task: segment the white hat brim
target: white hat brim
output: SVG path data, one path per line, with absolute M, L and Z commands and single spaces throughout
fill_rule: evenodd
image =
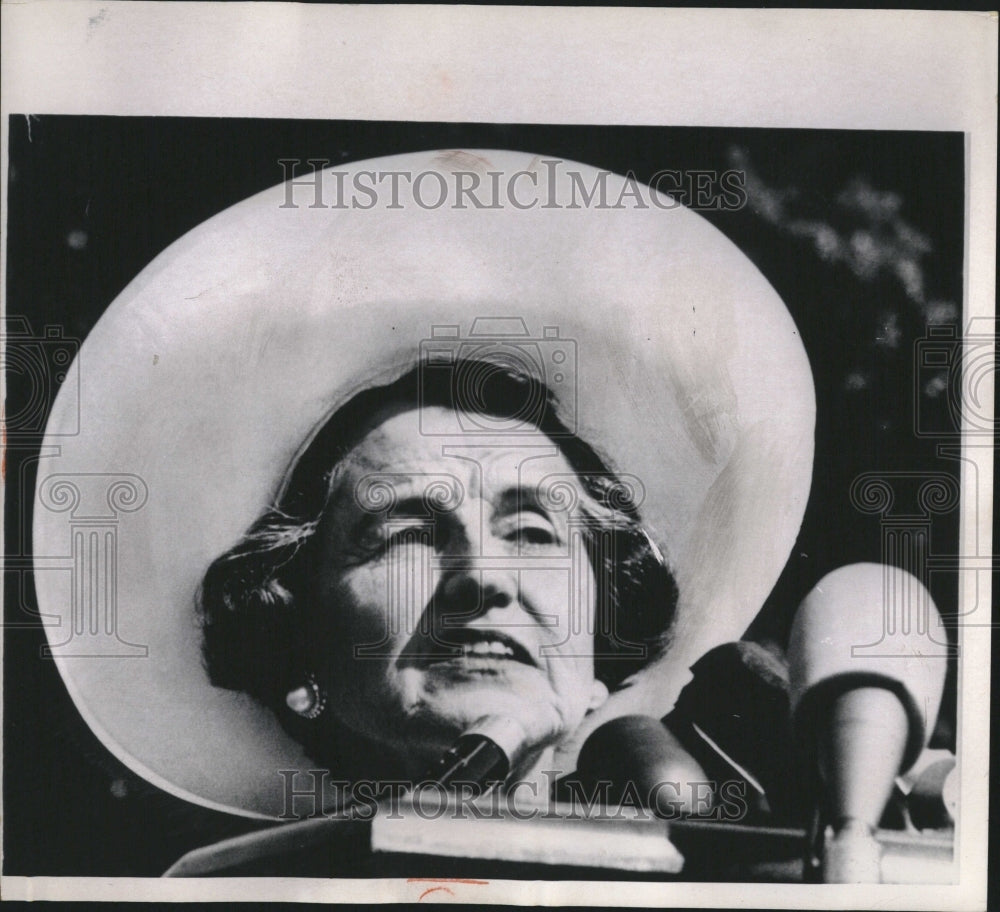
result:
M 152 782 L 188 800 L 240 813 L 274 816 L 282 812 L 283 770 L 314 766 L 268 712 L 244 695 L 212 687 L 201 665 L 194 595 L 208 563 L 232 545 L 272 499 L 293 457 L 318 424 L 353 393 L 410 367 L 435 326 L 454 325 L 467 335 L 475 317 L 520 318 L 534 341 L 558 338 L 575 350 L 575 374 L 561 391 L 577 430 L 620 472 L 642 483 L 641 514 L 676 574 L 681 597 L 670 651 L 590 718 L 568 752 L 598 723 L 617 713 L 669 711 L 695 660 L 710 647 L 741 635 L 771 590 L 792 547 L 806 504 L 812 470 L 814 399 L 809 365 L 793 322 L 779 297 L 742 252 L 699 215 L 659 197 L 666 207 L 423 208 L 403 191 L 396 209 L 386 197 L 370 210 L 309 207 L 311 191 L 297 190 L 293 209 L 283 184 L 232 207 L 185 235 L 152 262 L 112 304 L 79 353 L 79 395 L 64 389 L 50 414 L 47 442 L 60 448 L 39 470 L 34 533 L 36 554 L 65 554 L 97 529 L 113 529 L 114 571 L 105 570 L 115 598 L 114 635 L 72 636 L 90 602 L 75 573 L 37 568 L 37 593 L 60 670 L 86 721 L 117 756 Z M 482 151 L 463 154 L 416 153 L 337 168 L 350 177 L 362 171 L 534 171 L 543 187 L 553 168 L 521 153 Z M 587 185 L 605 179 L 613 201 L 627 182 L 585 165 L 560 162 L 561 175 L 574 170 Z M 117 480 L 117 507 L 106 491 Z

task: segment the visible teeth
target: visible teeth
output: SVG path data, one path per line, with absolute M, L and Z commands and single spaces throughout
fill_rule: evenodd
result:
M 477 642 L 463 644 L 461 650 L 463 655 L 474 655 L 479 656 L 492 655 L 508 657 L 514 655 L 513 649 L 505 644 L 498 641 L 475 641 Z

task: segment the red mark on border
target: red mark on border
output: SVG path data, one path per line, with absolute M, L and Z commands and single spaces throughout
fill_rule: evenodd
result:
M 407 883 L 425 883 L 442 884 L 455 883 L 475 885 L 488 885 L 490 881 L 473 879 L 457 878 L 423 878 L 415 877 L 407 879 Z M 418 902 L 428 895 L 435 892 L 442 891 L 446 892 L 450 895 L 455 896 L 454 892 L 448 887 L 444 886 L 434 886 L 423 891 L 420 895 Z

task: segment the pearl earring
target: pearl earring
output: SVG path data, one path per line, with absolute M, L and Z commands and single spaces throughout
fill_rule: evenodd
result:
M 327 696 L 325 692 L 319 685 L 314 674 L 308 673 L 306 677 L 306 685 L 295 690 L 289 692 L 286 698 L 286 703 L 290 709 L 305 719 L 314 720 L 324 713 L 327 703 Z

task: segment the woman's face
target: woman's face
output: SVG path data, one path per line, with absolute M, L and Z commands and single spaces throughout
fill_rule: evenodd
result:
M 413 757 L 434 756 L 473 722 L 489 714 L 515 718 L 528 733 L 528 744 L 538 748 L 555 743 L 578 726 L 589 708 L 601 702 L 608 692 L 594 679 L 595 580 L 574 510 L 559 509 L 568 486 L 584 497 L 576 475 L 551 439 L 540 433 L 486 436 L 459 433 L 453 413 L 437 407 L 392 414 L 363 437 L 342 462 L 318 530 L 310 609 L 316 628 L 316 656 L 333 714 L 353 730 Z

